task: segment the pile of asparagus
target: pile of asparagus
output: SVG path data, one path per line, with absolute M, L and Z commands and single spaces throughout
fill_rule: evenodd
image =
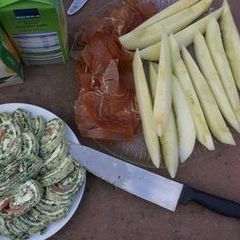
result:
M 196 139 L 210 151 L 215 149 L 213 137 L 225 144 L 235 145 L 235 141 L 226 123 L 240 133 L 240 99 L 237 87 L 240 88 L 240 37 L 227 0 L 224 1 L 223 6 L 201 19 L 193 23 L 191 23 L 209 8 L 214 0 L 179 0 L 178 2 L 160 12 L 129 33 L 119 38 L 123 46 L 129 50 L 135 50 L 135 54 L 133 64 L 136 92 L 142 123 L 145 141 L 151 158 L 156 167 L 160 167 L 161 159 L 161 151 L 171 178 L 175 177 L 180 162 L 185 162 L 193 152 Z M 149 80 L 145 74 L 142 59 L 147 60 L 149 65 Z M 195 60 L 186 48 L 193 43 Z

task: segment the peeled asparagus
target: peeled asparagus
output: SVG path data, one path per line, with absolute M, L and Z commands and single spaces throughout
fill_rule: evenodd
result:
M 224 5 L 223 13 L 222 14 L 220 20 L 220 24 L 222 32 L 224 45 L 225 46 L 226 54 L 228 58 L 234 78 L 239 89 L 240 89 L 240 69 L 239 65 L 240 61 L 240 38 L 238 30 L 233 18 L 232 14 L 227 1 L 225 0 L 223 5 Z
M 163 133 L 161 137 L 160 136 L 160 140 L 162 147 L 162 152 L 165 162 L 167 168 L 172 178 L 173 177 L 174 178 L 176 174 L 179 160 L 178 159 L 178 142 L 177 135 L 175 118 L 171 107 L 170 111 L 169 122 L 168 120 L 167 126 L 163 129 Z M 180 134 L 179 136 L 183 137 L 182 138 L 181 142 L 185 141 L 185 150 L 189 147 L 187 144 L 191 145 L 184 136 Z M 157 82 L 157 75 L 154 74 L 150 76 L 151 80 L 151 82 Z M 182 147 L 180 151 L 181 156 L 183 156 L 184 150 Z M 183 117 L 179 117 L 183 120 L 185 118 L 182 114 Z M 179 118 L 178 121 L 180 120 L 182 126 L 183 122 Z M 177 108 L 178 110 L 180 106 L 179 103 Z M 157 68 L 155 67 L 159 64 L 155 64 L 154 67 Z M 186 112 L 182 108 L 183 113 Z M 188 124 L 188 121 L 186 121 L 185 124 Z M 176 92 L 176 97 L 178 97 L 178 95 Z M 178 100 L 181 102 L 181 99 Z M 152 63 L 150 65 L 154 66 L 152 64 Z M 158 69 L 155 70 L 158 71 Z
M 180 162 L 185 162 L 189 157 L 193 151 L 196 139 L 196 131 L 191 113 L 187 100 L 185 96 L 182 88 L 175 76 L 174 75 L 172 80 L 173 102 L 173 107 L 175 115 L 177 125 L 179 153 Z
M 187 8 L 188 8 L 200 0 L 179 0 L 179 1 L 162 10 L 158 13 L 153 16 L 133 30 L 135 32 L 150 26 L 157 22 L 170 16 Z
M 149 62 L 149 71 L 150 83 L 151 93 L 154 100 L 155 96 L 157 82 L 157 78 L 159 65 L 158 64 L 153 62 Z
M 171 49 L 172 59 L 173 72 L 179 81 L 185 95 L 191 112 L 195 127 L 198 141 L 204 145 L 208 150 L 215 150 L 212 137 L 207 124 L 200 104 L 196 93 L 190 78 L 189 74 L 185 65 L 181 57 L 178 45 L 173 35 L 171 35 L 170 38 L 170 45 Z
M 162 135 L 160 138 L 161 145 L 162 149 L 162 153 L 164 158 L 165 164 L 169 173 L 172 178 L 175 178 L 177 171 L 179 163 L 178 151 L 178 147 L 177 134 L 176 124 L 173 112 L 171 108 L 169 120 L 168 124 L 164 130 Z
M 157 82 L 158 71 L 159 65 L 157 63 L 149 62 L 149 71 L 150 83 L 151 93 L 153 101 L 154 102 L 156 90 Z M 154 121 L 155 123 L 155 128 L 157 133 L 161 133 L 162 132 L 162 128 L 161 124 L 159 124 Z
M 206 35 L 206 41 L 212 58 L 215 66 L 219 74 L 222 83 L 229 101 L 231 105 L 236 117 L 238 121 L 239 124 L 240 122 L 240 100 L 236 85 L 231 71 L 225 51 L 223 45 L 220 28 L 218 22 L 213 17 L 209 23 L 207 28 Z
M 225 118 L 229 123 L 236 131 L 240 132 L 240 128 L 238 122 L 234 113 L 227 97 L 219 76 L 217 71 L 214 65 L 208 48 L 205 40 L 203 36 L 199 31 L 195 36 L 194 41 L 194 48 L 197 61 L 202 72 L 205 78 L 206 79 L 211 90 L 223 115 Z
M 139 31 L 133 31 L 127 34 L 120 37 L 119 39 L 121 43 L 126 49 L 130 50 L 134 50 L 138 48 L 142 49 L 156 43 L 161 40 L 162 33 L 163 31 L 168 34 L 177 32 L 185 27 L 197 18 L 204 12 L 206 11 L 211 4 L 213 0 L 201 0 L 201 1 L 190 7 L 182 11 L 160 21 L 155 23 L 152 25 Z
M 217 19 L 219 18 L 222 12 L 222 8 L 219 8 L 219 9 L 210 14 L 196 22 L 184 29 L 180 31 L 174 35 L 180 47 L 188 46 L 192 43 L 196 32 L 199 31 L 203 33 L 205 33 L 209 20 L 213 17 Z M 146 60 L 152 61 L 156 61 L 159 59 L 160 47 L 160 42 L 155 44 L 141 50 L 140 53 L 142 58 Z
M 163 34 L 161 44 L 162 49 L 159 62 L 159 67 L 158 71 L 156 87 L 153 112 L 153 117 L 158 127 L 157 128 L 157 133 L 160 137 L 162 134 L 162 132 L 165 127 L 166 126 L 169 119 L 169 116 L 172 103 L 172 75 L 171 56 L 168 37 L 166 34 Z
M 159 167 L 161 159 L 160 148 L 159 138 L 155 132 L 153 117 L 152 102 L 150 92 L 147 83 L 143 67 L 139 52 L 139 50 L 138 49 L 135 53 L 133 63 L 133 69 L 135 86 L 137 99 L 138 101 L 139 109 L 141 117 L 143 132 L 145 141 L 150 155 L 151 159 L 156 167 Z
M 223 143 L 233 145 L 235 145 L 235 142 L 223 118 L 219 109 L 216 101 L 207 83 L 194 60 L 186 48 L 183 48 L 182 51 L 183 58 L 189 73 L 198 96 L 200 102 L 204 112 L 209 127 L 211 131 L 216 138 Z
M 181 87 L 178 82 L 178 81 L 174 75 L 172 78 L 172 85 L 173 105 L 174 111 L 176 118 L 178 137 L 178 144 L 180 161 L 183 163 L 184 162 L 188 159 L 192 152 L 195 144 L 196 138 L 196 132 L 194 124 L 188 104 L 185 96 Z M 150 83 L 154 83 L 155 81 L 155 90 L 152 91 L 155 92 L 156 88 L 157 73 L 158 69 L 158 64 L 150 62 L 150 66 L 153 72 L 150 76 Z

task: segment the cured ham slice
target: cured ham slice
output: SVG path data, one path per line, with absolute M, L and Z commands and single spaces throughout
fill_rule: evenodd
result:
M 156 8 L 152 3 L 144 4 L 140 4 L 132 0 L 124 1 L 121 6 L 115 6 L 107 11 L 94 27 L 82 34 L 79 43 L 84 46 L 80 54 L 80 58 L 77 65 L 78 73 L 77 79 L 78 97 L 75 103 L 75 120 L 81 135 L 86 137 L 108 141 L 120 141 L 129 139 L 133 137 L 139 125 L 139 115 L 136 100 L 132 67 L 133 54 L 122 47 L 118 39 L 119 36 L 130 31 L 150 17 L 156 12 Z

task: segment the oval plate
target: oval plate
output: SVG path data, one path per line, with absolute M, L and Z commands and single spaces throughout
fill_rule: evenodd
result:
M 77 209 L 79 205 L 83 195 L 85 187 L 86 181 L 86 179 L 84 183 L 77 192 L 71 207 L 68 213 L 65 218 L 61 220 L 48 225 L 47 229 L 41 234 L 39 233 L 33 235 L 28 239 L 31 240 L 43 240 L 47 239 L 52 236 L 65 226 L 72 217 Z M 31 113 L 32 115 L 33 116 L 40 115 L 46 119 L 47 121 L 52 119 L 58 116 L 47 110 L 37 106 L 28 104 L 15 103 L 11 103 L 9 104 L 4 104 L 0 105 L 0 112 L 12 112 L 19 108 L 23 109 Z M 73 143 L 80 144 L 77 138 L 73 132 L 67 124 L 66 134 L 65 132 L 65 137 L 68 141 Z M 0 240 L 7 240 L 8 238 L 1 236 L 0 235 Z

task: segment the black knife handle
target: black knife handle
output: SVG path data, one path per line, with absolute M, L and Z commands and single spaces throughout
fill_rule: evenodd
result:
M 179 203 L 184 204 L 186 204 L 193 201 L 215 212 L 225 216 L 236 218 L 240 219 L 240 204 L 230 200 L 226 200 L 226 199 L 209 194 L 195 189 L 187 185 L 184 185 L 179 201 Z

